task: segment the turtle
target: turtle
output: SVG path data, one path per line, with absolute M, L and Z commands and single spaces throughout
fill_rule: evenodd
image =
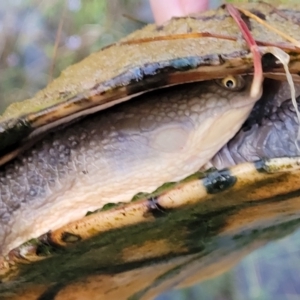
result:
M 247 254 L 270 241 L 288 235 L 299 227 L 299 206 L 300 158 L 297 141 L 298 130 L 297 107 L 291 102 L 291 91 L 278 57 L 268 53 L 261 57 L 264 79 L 254 93 L 255 71 L 254 55 L 240 35 L 240 29 L 227 8 L 238 8 L 257 46 L 273 53 L 275 48 L 289 57 L 289 77 L 294 83 L 292 93 L 300 95 L 299 74 L 299 47 L 249 16 L 248 12 L 282 32 L 289 28 L 288 34 L 295 42 L 300 40 L 300 5 L 274 7 L 265 3 L 249 3 L 223 7 L 195 15 L 174 18 L 162 25 L 148 25 L 63 71 L 61 75 L 32 98 L 9 106 L 0 118 L 0 199 L 1 203 L 0 260 L 0 299 L 150 299 L 170 288 L 185 286 L 217 275 L 225 271 Z

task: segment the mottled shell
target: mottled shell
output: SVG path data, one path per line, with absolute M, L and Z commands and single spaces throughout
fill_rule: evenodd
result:
M 7 256 L 0 258 L 0 299 L 97 299 L 111 298 L 149 299 L 180 282 L 182 286 L 211 277 L 227 269 L 255 248 L 289 233 L 299 226 L 300 196 L 299 184 L 300 180 L 299 158 L 285 158 L 240 165 L 228 170 L 197 173 L 178 183 L 167 183 L 150 194 L 138 194 L 130 203 L 120 203 L 117 207 L 108 205 L 78 221 L 68 224 L 62 228 L 45 234 L 11 251 Z M 236 24 L 224 8 L 184 18 L 175 18 L 161 26 L 150 25 L 130 35 L 118 43 L 100 51 L 64 71 L 61 76 L 31 99 L 9 106 L 0 119 L 0 164 L 10 160 L 36 139 L 42 130 L 47 130 L 81 115 L 106 108 L 149 90 L 182 83 L 223 77 L 230 70 L 230 74 L 247 74 L 253 71 L 252 55 L 241 38 L 240 32 Z M 294 38 L 300 41 L 300 6 L 276 9 L 266 4 L 249 4 L 242 6 Z M 299 49 L 255 21 L 248 19 L 248 24 L 254 37 L 260 45 L 277 44 L 291 56 L 290 70 L 296 77 L 299 72 Z M 281 74 L 283 69 L 273 58 L 267 57 L 263 60 L 265 73 Z M 205 33 L 205 37 L 193 36 L 192 33 Z M 207 37 L 207 35 L 220 36 L 224 38 Z

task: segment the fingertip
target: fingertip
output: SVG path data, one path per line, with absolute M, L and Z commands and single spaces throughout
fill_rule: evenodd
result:
M 209 0 L 163 0 L 165 1 L 157 0 L 150 0 L 150 3 L 155 20 L 158 25 L 170 19 L 175 16 L 179 17 L 180 16 L 184 16 L 188 14 L 196 13 L 207 9 L 208 7 Z
M 202 0 L 181 0 L 182 10 L 183 10 L 185 15 L 186 15 L 203 11 L 208 9 L 208 0 L 200 1 Z
M 162 0 L 164 1 L 156 0 L 150 0 L 150 3 L 154 17 L 156 24 L 160 24 L 170 19 L 174 16 L 178 16 L 182 14 L 181 9 L 181 1 L 179 0 Z

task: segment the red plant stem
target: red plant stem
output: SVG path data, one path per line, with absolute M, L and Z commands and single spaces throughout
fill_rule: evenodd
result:
M 226 4 L 226 8 L 241 30 L 243 36 L 253 55 L 254 71 L 254 75 L 253 84 L 251 94 L 253 95 L 250 96 L 255 96 L 252 93 L 255 93 L 259 88 L 258 84 L 259 85 L 260 85 L 263 79 L 263 73 L 262 68 L 261 57 L 258 46 L 246 24 L 241 17 L 240 13 L 237 8 L 236 8 L 231 4 Z

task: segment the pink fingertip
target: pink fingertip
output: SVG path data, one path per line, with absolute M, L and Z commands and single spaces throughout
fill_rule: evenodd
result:
M 156 23 L 160 24 L 170 19 L 175 16 L 179 17 L 180 16 L 184 16 L 188 14 L 196 13 L 208 9 L 208 0 L 163 0 L 165 1 L 157 0 L 150 0 L 151 7 L 153 12 Z

